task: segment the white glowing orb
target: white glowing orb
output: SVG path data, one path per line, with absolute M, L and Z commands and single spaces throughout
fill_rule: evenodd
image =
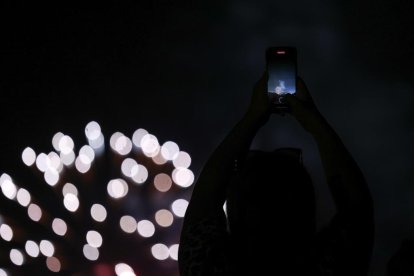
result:
M 76 187 L 76 186 L 71 183 L 67 183 L 63 186 L 62 191 L 63 196 L 66 196 L 68 194 L 72 194 L 76 196 L 78 196 L 78 191 Z
M 172 186 L 172 182 L 171 178 L 168 174 L 162 173 L 158 173 L 154 178 L 154 185 L 157 190 L 161 192 L 165 192 L 169 191 Z
M 59 218 L 55 218 L 52 223 L 52 228 L 55 234 L 56 234 L 60 236 L 64 236 L 66 234 L 67 230 L 67 225 L 64 220 L 63 220 Z
M 185 213 L 189 203 L 187 200 L 183 199 L 176 199 L 172 204 L 172 210 L 174 214 L 178 217 L 184 217 Z
M 113 134 L 110 139 L 110 144 L 112 149 L 121 155 L 125 155 L 129 154 L 132 149 L 132 143 L 130 139 L 121 133 L 119 132 L 117 132 Z
M 171 141 L 168 141 L 164 143 L 161 148 L 161 153 L 164 158 L 168 160 L 173 160 L 177 157 L 179 152 L 179 148 L 177 144 L 176 143 Z
M 95 153 L 92 147 L 87 145 L 86 145 L 82 147 L 79 152 L 79 158 L 81 159 L 82 163 L 87 164 L 91 164 L 93 161 L 95 157 Z
M 30 204 L 31 199 L 31 195 L 30 194 L 26 189 L 22 188 L 21 188 L 17 191 L 17 195 L 16 197 L 18 202 L 21 206 L 26 207 Z
M 135 275 L 134 270 L 131 269 L 133 268 L 124 263 L 120 263 L 116 265 L 115 266 L 115 272 L 117 276 L 124 276 Z
M 153 157 L 157 155 L 160 149 L 159 143 L 157 138 L 153 135 L 151 134 L 147 134 L 143 136 L 141 140 L 141 147 L 144 154 L 148 157 Z
M 142 220 L 138 222 L 137 227 L 137 232 L 143 237 L 148 238 L 153 236 L 155 232 L 155 228 L 154 224 L 150 221 L 146 220 Z
M 61 139 L 64 135 L 63 133 L 59 132 L 55 134 L 52 139 L 52 144 L 53 146 L 56 151 L 60 151 L 60 149 L 59 144 Z
M 67 135 L 64 135 L 64 136 L 60 138 L 58 145 L 59 150 L 64 154 L 67 154 L 74 150 L 74 143 L 71 137 Z
M 174 260 L 178 260 L 178 252 L 179 246 L 178 244 L 175 244 L 171 245 L 169 249 L 170 257 L 170 258 Z
M 71 212 L 75 212 L 79 207 L 79 201 L 78 197 L 73 194 L 69 193 L 64 196 L 64 205 L 67 210 Z
M 46 171 L 50 163 L 49 157 L 44 153 L 41 153 L 37 156 L 36 161 L 36 167 L 37 167 L 39 171 L 44 172 Z
M 173 180 L 177 185 L 185 188 L 190 186 L 193 184 L 194 180 L 194 175 L 192 171 L 186 168 L 177 168 L 173 170 L 172 174 L 172 178 Z
M 104 222 L 107 216 L 107 212 L 104 206 L 100 204 L 93 204 L 90 211 L 91 215 L 91 216 L 94 220 L 98 222 Z
M 134 145 L 139 148 L 141 147 L 141 141 L 143 137 L 149 132 L 144 129 L 140 128 L 133 133 L 132 140 Z
M 187 168 L 191 165 L 191 161 L 192 161 L 190 156 L 187 152 L 181 151 L 177 154 L 177 157 L 173 160 L 173 164 L 175 168 Z
M 97 150 L 101 150 L 103 149 L 105 140 L 103 135 L 101 134 L 97 139 L 93 140 L 88 140 L 89 145 L 94 149 Z
M 36 155 L 33 149 L 29 147 L 27 147 L 23 150 L 22 155 L 22 160 L 26 166 L 31 166 L 35 163 L 36 159 Z
M 8 175 L 4 174 L 2 175 L 5 175 L 0 183 L 1 189 L 4 196 L 10 199 L 14 199 L 16 196 L 17 192 L 17 188 L 16 186 Z
M 134 233 L 137 228 L 137 223 L 135 219 L 131 216 L 122 216 L 120 220 L 120 226 L 122 230 L 126 233 Z
M 124 175 L 128 177 L 131 177 L 137 173 L 139 168 L 137 163 L 134 159 L 130 158 L 126 158 L 122 163 L 121 166 L 121 170 Z
M 7 241 L 11 241 L 13 237 L 13 232 L 12 228 L 8 225 L 7 224 L 3 224 L 1 225 L 0 226 L 0 235 L 3 240 Z
M 92 230 L 90 231 L 88 231 L 86 237 L 87 243 L 91 246 L 95 248 L 98 248 L 102 246 L 103 240 L 101 235 L 99 232 Z
M 114 198 L 116 199 L 121 198 L 126 196 L 128 192 L 128 186 L 125 180 L 119 178 L 117 179 L 110 180 L 107 186 L 107 190 L 109 195 Z
M 85 244 L 83 248 L 83 253 L 86 259 L 90 260 L 91 261 L 96 261 L 99 257 L 99 250 L 97 248 L 93 247 L 88 244 Z
M 172 225 L 174 219 L 172 213 L 169 211 L 165 209 L 160 209 L 162 210 L 157 211 L 155 215 L 155 219 L 158 224 L 163 227 L 168 227 Z
M 6 270 L 5 270 L 1 268 L 0 269 L 0 276 L 8 276 L 9 275 Z
M 47 257 L 46 261 L 46 265 L 49 270 L 56 273 L 61 271 L 61 263 L 58 258 L 54 257 Z
M 60 156 L 61 162 L 66 166 L 70 166 L 74 163 L 76 156 L 74 152 L 72 151 L 64 155 L 61 151 Z
M 153 245 L 151 249 L 151 252 L 154 258 L 158 260 L 165 260 L 169 257 L 170 253 L 169 254 L 169 249 L 166 245 L 159 243 L 154 245 Z
M 124 263 L 118 263 L 115 267 L 115 272 L 117 276 L 131 276 L 135 275 L 135 274 L 132 268 L 128 265 Z
M 94 121 L 92 121 L 88 123 L 85 128 L 85 134 L 88 140 L 97 140 L 101 135 L 101 129 L 100 125 L 96 122 Z
M 132 179 L 135 183 L 140 184 L 144 183 L 147 180 L 148 176 L 148 171 L 146 167 L 140 164 L 137 165 L 137 170 L 134 170 L 134 174 L 132 175 Z
M 62 170 L 63 166 L 63 165 L 59 156 L 57 153 L 52 151 L 52 152 L 49 153 L 48 156 L 49 163 L 46 165 L 48 165 L 48 169 L 52 168 L 53 169 L 60 172 Z
M 45 171 L 44 176 L 44 178 L 46 183 L 51 186 L 55 186 L 58 183 L 59 179 L 59 174 L 57 170 L 53 168 L 49 168 Z
M 29 240 L 27 242 L 26 240 L 25 249 L 27 254 L 32 257 L 35 258 L 39 256 L 40 251 L 39 247 L 36 242 Z
M 79 156 L 78 156 L 75 161 L 75 166 L 76 168 L 80 173 L 84 173 L 88 172 L 91 166 L 91 163 L 85 163 L 83 159 Z
M 24 257 L 21 251 L 17 249 L 11 249 L 9 256 L 12 263 L 18 266 L 19 266 L 23 265 L 24 261 Z
M 47 240 L 42 240 L 40 243 L 40 251 L 44 256 L 49 257 L 53 256 L 55 249 L 53 243 Z
M 42 211 L 40 207 L 36 204 L 31 203 L 28 207 L 27 211 L 28 213 L 28 215 L 31 220 L 36 221 L 36 222 L 40 220 L 42 216 Z

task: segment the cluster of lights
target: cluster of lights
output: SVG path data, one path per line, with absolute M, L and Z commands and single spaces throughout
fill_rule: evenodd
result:
M 120 177 L 109 179 L 106 185 L 106 191 L 110 199 L 115 202 L 121 200 L 127 196 L 133 185 L 139 186 L 152 184 L 156 191 L 163 193 L 170 191 L 175 185 L 181 188 L 188 188 L 193 184 L 194 174 L 189 168 L 191 164 L 191 157 L 187 152 L 181 151 L 178 145 L 170 140 L 160 145 L 158 137 L 141 128 L 135 131 L 131 138 L 120 132 L 116 132 L 109 138 L 109 145 L 112 151 L 122 159 L 120 166 Z M 88 143 L 76 151 L 73 139 L 69 136 L 59 132 L 53 136 L 52 143 L 54 150 L 48 153 L 36 153 L 32 148 L 28 147 L 23 150 L 21 157 L 24 164 L 28 167 L 35 168 L 43 174 L 44 181 L 55 190 L 59 190 L 63 198 L 63 207 L 74 217 L 82 203 L 76 183 L 65 182 L 63 173 L 74 168 L 83 176 L 93 168 L 94 161 L 105 151 L 105 139 L 100 126 L 97 122 L 89 122 L 85 128 L 85 133 Z M 167 228 L 173 225 L 176 218 L 183 218 L 189 202 L 181 197 L 171 202 L 164 208 L 154 211 L 152 218 L 148 216 L 139 220 L 130 215 L 122 215 L 119 220 L 119 226 L 121 231 L 129 235 L 136 233 L 138 237 L 146 239 L 154 236 L 158 228 Z M 52 241 L 47 239 L 37 241 L 33 239 L 23 240 L 24 248 L 12 248 L 9 252 L 10 262 L 17 267 L 24 265 L 28 259 L 43 256 L 46 260 L 45 264 L 48 270 L 58 273 L 62 271 L 63 264 Z M 0 176 L 0 188 L 4 196 L 10 200 L 17 201 L 22 208 L 26 208 L 28 216 L 33 222 L 41 223 L 45 214 L 39 205 L 35 203 L 29 191 L 16 185 L 8 174 L 4 173 Z M 99 261 L 100 251 L 105 242 L 105 233 L 102 234 L 95 229 L 90 229 L 85 235 L 85 242 L 81 250 L 85 259 L 94 262 Z M 178 244 L 167 245 L 156 241 L 149 249 L 155 261 L 163 261 L 168 259 L 177 260 L 178 256 Z M 135 158 L 137 151 L 157 165 L 163 165 L 169 162 L 173 167 L 172 171 L 157 173 L 153 178 L 152 183 L 148 182 L 150 174 L 148 167 Z M 107 209 L 104 202 L 95 203 L 87 209 L 90 217 L 98 226 L 109 219 Z M 21 244 L 21 237 L 16 237 L 12 225 L 6 223 L 5 219 L 0 216 L 0 238 L 8 243 L 15 239 Z M 56 236 L 66 237 L 70 226 L 61 218 L 52 218 L 50 226 Z M 116 274 L 124 276 L 136 275 L 132 267 L 124 263 L 117 263 L 113 268 Z M 6 269 L 0 267 L 0 276 L 9 275 Z

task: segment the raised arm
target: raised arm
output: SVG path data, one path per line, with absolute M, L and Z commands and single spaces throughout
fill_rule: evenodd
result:
M 372 210 L 372 202 L 368 186 L 360 169 L 344 145 L 340 138 L 317 109 L 303 81 L 299 79 L 297 97 L 289 95 L 286 98 L 291 108 L 291 113 L 299 122 L 314 138 L 318 146 L 321 160 L 323 165 L 327 181 L 338 212 L 347 214 L 352 213 L 357 215 L 362 213 L 371 214 Z
M 266 123 L 270 114 L 270 107 L 266 92 L 267 78 L 267 73 L 265 73 L 255 86 L 253 92 L 250 105 L 246 113 L 219 145 L 208 160 L 195 184 L 189 205 L 187 209 L 184 222 L 184 226 L 210 213 L 222 209 L 225 200 L 227 184 L 229 180 L 230 174 L 236 160 L 245 156 L 255 135 L 262 125 Z
M 340 251 L 339 263 L 336 267 L 344 273 L 352 273 L 350 275 L 366 275 L 369 265 L 374 236 L 373 204 L 369 190 L 363 174 L 355 161 L 344 145 L 340 138 L 316 108 L 310 95 L 305 85 L 302 80 L 298 80 L 298 86 L 297 96 L 287 96 L 286 99 L 291 109 L 291 113 L 299 122 L 314 138 L 318 146 L 321 160 L 323 165 L 328 185 L 337 209 L 337 214 L 335 218 L 337 238 L 337 245 L 336 251 Z M 344 275 L 340 272 L 336 271 L 334 275 Z

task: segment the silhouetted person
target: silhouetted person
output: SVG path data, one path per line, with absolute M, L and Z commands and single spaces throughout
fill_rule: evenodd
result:
M 195 185 L 185 217 L 181 235 L 179 251 L 179 264 L 181 276 L 194 275 L 350 275 L 366 275 L 369 268 L 374 232 L 372 201 L 368 187 L 359 168 L 337 135 L 318 111 L 311 98 L 305 85 L 301 80 L 297 80 L 297 94 L 284 96 L 290 108 L 290 114 L 294 116 L 304 129 L 313 136 L 318 146 L 328 185 L 336 206 L 337 212 L 330 224 L 317 234 L 315 230 L 315 202 L 312 181 L 301 161 L 301 151 L 297 149 L 279 149 L 272 152 L 249 150 L 250 145 L 257 131 L 266 123 L 273 112 L 266 92 L 267 72 L 255 86 L 248 111 L 213 153 L 205 165 Z M 222 207 L 227 199 L 227 219 Z
M 387 268 L 387 276 L 410 276 L 414 275 L 414 240 L 404 240 L 401 245 L 397 252 L 392 256 L 388 263 Z

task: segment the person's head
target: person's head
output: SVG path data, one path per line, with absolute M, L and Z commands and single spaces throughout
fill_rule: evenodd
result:
M 301 259 L 306 258 L 311 246 L 315 232 L 315 203 L 313 186 L 309 175 L 301 162 L 301 151 L 297 149 L 280 149 L 272 152 L 256 151 L 250 151 L 246 159 L 241 165 L 230 185 L 227 200 L 227 212 L 230 232 L 240 252 L 245 249 L 251 255 L 249 259 L 257 258 L 256 262 L 264 260 L 267 255 L 266 251 L 275 253 L 271 258 L 277 257 L 274 264 L 280 261 L 287 265 L 291 261 L 298 263 Z M 297 262 L 292 259 L 298 258 Z

